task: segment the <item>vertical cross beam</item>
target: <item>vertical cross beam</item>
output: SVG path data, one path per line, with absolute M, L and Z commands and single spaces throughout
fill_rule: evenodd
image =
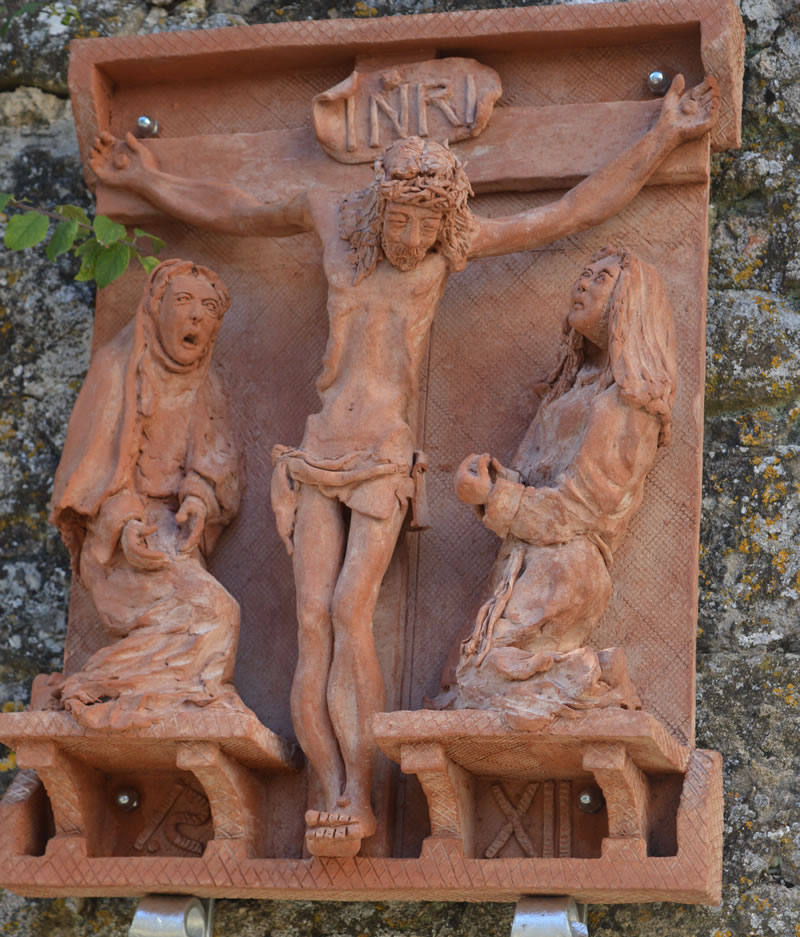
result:
M 553 858 L 555 854 L 555 838 L 554 840 L 555 826 L 554 782 L 548 779 L 543 786 L 543 837 L 542 854 L 543 858 Z
M 559 825 L 558 858 L 568 858 L 572 856 L 572 783 L 568 780 L 560 780 L 558 784 L 559 798 Z

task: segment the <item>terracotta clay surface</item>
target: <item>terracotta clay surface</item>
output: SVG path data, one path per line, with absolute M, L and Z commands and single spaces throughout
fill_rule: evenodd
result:
M 451 57 L 444 59 L 406 64 L 364 72 L 359 70 L 330 90 L 315 97 L 312 103 L 313 126 L 318 140 L 326 152 L 335 159 L 348 163 L 373 161 L 390 141 L 412 135 L 439 141 L 455 142 L 480 135 L 488 123 L 495 102 L 501 93 L 500 79 L 496 72 L 473 60 Z M 389 119 L 389 133 L 385 132 L 381 114 Z
M 717 118 L 718 94 L 712 78 L 685 93 L 683 76 L 676 77 L 651 131 L 553 205 L 494 219 L 473 215 L 468 206 L 470 183 L 458 159 L 443 145 L 414 135 L 396 140 L 375 163 L 373 184 L 343 197 L 319 186 L 301 190 L 285 200 L 258 203 L 244 191 L 215 180 L 172 175 L 159 169 L 150 150 L 128 133 L 125 143 L 103 133 L 94 147 L 90 164 L 104 184 L 132 191 L 179 218 L 215 232 L 279 236 L 313 231 L 321 241 L 328 289 L 329 339 L 317 388 L 323 408 L 308 419 L 299 447 L 277 445 L 273 451 L 272 503 L 280 534 L 293 558 L 299 632 L 299 661 L 292 689 L 292 719 L 298 739 L 324 792 L 321 804 L 308 811 L 306 845 L 314 855 L 353 856 L 377 828 L 371 805 L 373 755 L 369 719 L 385 707 L 385 688 L 373 636 L 373 616 L 381 582 L 391 558 L 410 500 L 422 512 L 412 426 L 418 411 L 419 372 L 433 318 L 448 277 L 476 258 L 528 250 L 606 219 L 626 206 L 664 157 L 681 142 L 705 135 Z M 586 632 L 600 618 L 586 615 Z M 572 418 L 573 435 L 582 432 Z
M 445 691 L 438 700 L 442 707 L 487 709 L 503 713 L 510 725 L 535 732 L 556 716 L 607 708 L 640 709 L 642 704 L 628 674 L 623 647 L 598 651 L 585 645 L 605 612 L 611 596 L 613 552 L 618 549 L 643 498 L 645 477 L 654 464 L 658 447 L 670 442 L 677 377 L 673 316 L 660 273 L 625 250 L 605 248 L 588 261 L 571 292 L 560 361 L 539 390 L 543 400 L 508 470 L 490 453 L 467 456 L 455 475 L 458 498 L 472 506 L 484 525 L 503 539 L 489 579 L 489 596 L 480 608 L 471 633 L 460 645 L 455 673 L 445 673 Z
M 660 450 L 625 539 L 615 554 L 614 590 L 590 641 L 595 648 L 622 646 L 646 714 L 613 711 L 599 749 L 580 737 L 580 770 L 572 777 L 508 778 L 478 774 L 429 743 L 424 720 L 461 719 L 461 732 L 483 746 L 492 712 L 420 713 L 404 730 L 407 745 L 425 742 L 405 781 L 378 760 L 371 791 L 377 831 L 366 813 L 353 817 L 355 858 L 302 859 L 304 806 L 339 813 L 340 768 L 330 771 L 301 727 L 297 732 L 322 785 L 287 772 L 273 816 L 292 818 L 266 845 L 208 850 L 199 859 L 78 856 L 69 868 L 32 852 L 13 858 L 13 887 L 31 893 L 120 893 L 164 888 L 214 894 L 484 898 L 559 892 L 590 900 L 714 900 L 719 872 L 719 759 L 693 752 L 693 675 L 708 161 L 709 134 L 667 153 L 681 137 L 643 83 L 654 59 L 693 87 L 716 78 L 721 110 L 709 138 L 717 149 L 738 143 L 741 24 L 732 3 L 673 2 L 499 11 L 363 22 L 310 23 L 78 44 L 71 75 L 82 152 L 103 132 L 97 167 L 138 176 L 137 194 L 100 183 L 98 209 L 122 220 L 153 223 L 175 251 L 221 270 L 235 297 L 217 352 L 231 379 L 231 405 L 247 456 L 249 483 L 242 510 L 218 544 L 210 568 L 243 607 L 237 687 L 247 705 L 276 733 L 291 734 L 289 675 L 296 658 L 295 591 L 283 546 L 291 544 L 300 604 L 323 588 L 320 636 L 330 642 L 338 584 L 361 575 L 368 601 L 352 603 L 358 624 L 335 629 L 342 672 L 374 688 L 352 693 L 321 748 L 345 754 L 359 807 L 369 800 L 373 724 L 382 747 L 379 685 L 388 710 L 417 710 L 435 689 L 448 652 L 477 608 L 496 545 L 452 494 L 452 473 L 466 452 L 489 450 L 506 465 L 536 410 L 534 386 L 556 366 L 564 303 L 580 263 L 605 243 L 624 244 L 662 275 L 675 315 L 679 377 L 672 444 Z M 313 131 L 311 102 L 353 75 L 408 69 L 454 54 L 495 70 L 504 90 L 480 136 L 451 145 L 479 196 L 462 231 L 470 266 L 442 287 L 462 258 L 435 237 L 418 256 L 402 236 L 362 224 L 372 192 L 409 194 L 406 226 L 420 236 L 428 207 L 448 218 L 459 169 L 426 139 L 411 162 L 402 141 L 384 160 L 377 177 L 367 164 L 345 164 L 326 155 Z M 654 774 L 629 746 L 619 716 L 644 717 L 687 752 L 686 768 Z M 85 593 L 75 587 L 64 672 L 77 673 L 106 640 Z M 296 694 L 294 725 L 337 712 L 336 693 L 324 693 L 329 665 L 302 652 L 299 669 L 315 692 Z M 100 295 L 95 340 L 102 345 L 123 327 L 140 283 L 133 274 Z M 472 854 L 458 843 L 423 840 L 439 823 L 430 798 L 435 787 L 471 830 Z M 577 784 L 593 778 L 607 799 L 594 821 L 575 814 Z M 161 121 L 164 137 L 146 145 L 118 144 L 141 112 Z M 284 545 L 266 508 L 277 442 L 278 506 Z M 305 589 L 303 563 L 321 581 L 320 556 L 332 571 L 326 583 Z M 713 123 L 674 102 L 669 107 L 702 131 Z M 33 818 L 35 793 L 21 792 L 14 816 Z M 658 802 L 664 833 L 651 832 L 649 804 Z M 392 133 L 393 116 L 376 103 L 382 135 Z M 376 558 L 358 527 L 376 532 L 382 557 Z M 165 212 L 215 229 L 211 234 L 165 218 Z M 605 84 L 585 82 L 585 68 L 602 67 Z M 508 739 L 529 747 L 532 735 L 502 728 Z M 347 415 L 348 392 L 360 413 L 337 423 L 335 409 Z M 380 381 L 347 386 L 346 376 L 379 375 Z M 202 765 L 177 778 L 196 789 Z M 421 534 L 397 534 L 405 513 Z M 410 327 L 408 334 L 389 336 L 380 324 Z M 428 519 L 421 505 L 421 474 L 427 485 Z M 346 450 L 334 435 L 347 424 Z M 558 191 L 587 179 L 566 197 Z
M 54 485 L 52 516 L 71 554 L 74 571 L 87 588 L 112 641 L 61 683 L 49 682 L 53 695 L 46 707 L 67 709 L 86 728 L 126 729 L 160 722 L 171 713 L 209 707 L 249 714 L 231 685 L 239 627 L 239 604 L 204 567 L 219 534 L 237 512 L 244 480 L 239 452 L 222 378 L 211 364 L 214 343 L 230 301 L 225 286 L 212 270 L 176 260 L 162 263 L 150 275 L 137 313 L 127 328 L 96 354 L 73 412 Z

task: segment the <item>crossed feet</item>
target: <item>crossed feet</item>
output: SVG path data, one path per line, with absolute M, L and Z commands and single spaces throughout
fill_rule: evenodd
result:
M 311 855 L 321 857 L 353 857 L 359 852 L 362 840 L 375 833 L 376 823 L 372 810 L 368 808 L 364 811 L 332 812 L 308 810 L 305 815 L 306 830 L 305 839 L 306 847 Z M 346 809 L 351 804 L 347 798 L 340 798 L 336 805 Z

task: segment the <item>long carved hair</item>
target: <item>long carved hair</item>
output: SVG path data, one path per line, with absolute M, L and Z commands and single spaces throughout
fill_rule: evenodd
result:
M 370 186 L 343 199 L 340 209 L 340 234 L 351 246 L 351 262 L 355 265 L 354 284 L 358 283 L 372 272 L 383 255 L 382 244 L 383 219 L 388 203 L 397 202 L 441 209 L 443 213 L 437 248 L 453 271 L 463 270 L 466 265 L 471 238 L 476 225 L 467 200 L 473 193 L 462 164 L 445 145 L 413 136 L 396 141 L 374 163 L 374 181 Z
M 661 425 L 658 446 L 667 444 L 671 436 L 672 413 L 677 385 L 676 346 L 672 311 L 663 279 L 657 270 L 625 249 L 606 247 L 591 258 L 592 263 L 611 257 L 616 258 L 621 269 L 607 305 L 609 362 L 598 387 L 598 393 L 615 383 L 619 388 L 623 400 L 659 417 Z M 565 322 L 561 360 L 545 381 L 547 389 L 542 403 L 543 407 L 561 396 L 574 386 L 585 357 L 585 337 Z

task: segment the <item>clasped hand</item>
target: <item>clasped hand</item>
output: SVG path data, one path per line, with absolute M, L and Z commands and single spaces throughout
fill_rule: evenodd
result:
M 484 453 L 480 455 L 473 453 L 464 459 L 455 474 L 455 486 L 456 494 L 462 502 L 472 505 L 486 505 L 495 481 L 499 477 L 505 477 L 507 472 L 500 462 L 488 453 Z
M 163 569 L 169 565 L 170 559 L 167 553 L 150 548 L 145 539 L 157 530 L 157 525 L 147 525 L 139 520 L 129 520 L 123 529 L 121 537 L 121 544 L 124 555 L 132 567 L 146 571 L 155 571 Z M 199 497 L 189 495 L 183 501 L 174 519 L 182 529 L 182 536 L 178 550 L 182 553 L 189 553 L 199 544 L 204 531 L 207 513 L 206 505 Z

